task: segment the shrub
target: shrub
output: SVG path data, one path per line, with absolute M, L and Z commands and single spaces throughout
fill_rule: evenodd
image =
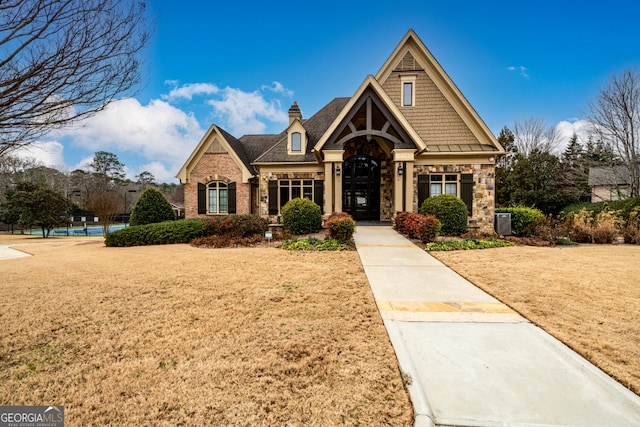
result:
M 622 221 L 619 217 L 619 212 L 606 210 L 602 211 L 596 215 L 586 209 L 583 209 L 578 212 L 573 214 L 569 220 L 571 239 L 577 242 L 584 243 L 612 243 L 619 234 L 622 227 Z
M 410 212 L 403 211 L 401 212 L 397 212 L 394 220 L 395 224 L 395 227 L 396 231 L 402 234 L 406 234 L 405 226 L 405 222 L 409 213 Z
M 322 226 L 322 215 L 320 206 L 308 199 L 304 198 L 295 198 L 286 203 L 281 210 L 284 227 L 291 231 L 295 235 L 314 233 L 320 230 Z
M 619 216 L 626 221 L 629 219 L 631 213 L 636 207 L 640 207 L 640 197 L 636 197 L 623 200 L 613 201 L 606 201 L 593 203 L 587 202 L 573 204 L 566 207 L 560 212 L 560 217 L 566 219 L 571 219 L 571 217 L 584 209 L 585 210 L 592 213 L 594 217 L 598 214 L 606 210 L 615 211 L 619 211 Z
M 204 219 L 205 236 L 215 236 L 228 235 L 236 237 L 250 237 L 256 235 L 263 235 L 268 228 L 268 220 L 257 215 L 225 215 Z
M 340 213 L 334 213 L 328 218 L 327 223 L 330 238 L 333 239 L 345 242 L 350 242 L 355 231 L 355 222 L 349 214 L 342 212 Z
M 511 225 L 513 234 L 521 236 L 531 236 L 534 232 L 534 227 L 537 221 L 545 220 L 545 216 L 538 208 L 519 206 L 513 206 L 515 207 L 499 208 L 494 211 L 497 213 L 511 213 Z
M 297 239 L 287 239 L 277 247 L 285 250 L 306 251 L 340 251 L 352 249 L 352 246 L 343 241 L 328 238 L 323 240 L 313 238 L 301 239 Z
M 425 247 L 425 251 L 444 251 L 461 250 L 482 249 L 515 246 L 514 244 L 506 240 L 494 239 L 482 239 L 468 238 L 470 239 L 458 240 L 453 240 L 428 243 Z
M 132 209 L 130 221 L 130 225 L 141 225 L 161 222 L 175 220 L 175 215 L 170 203 L 160 191 L 152 187 L 148 187 L 144 191 Z
M 421 227 L 425 224 L 425 216 L 417 213 L 408 213 L 404 221 L 404 227 L 405 233 L 409 238 L 416 239 L 420 239 L 420 231 Z
M 190 220 L 168 221 L 165 222 L 149 224 L 137 226 L 131 226 L 111 233 L 106 236 L 105 241 L 106 246 L 113 247 L 138 246 L 162 244 L 188 243 L 196 237 L 204 236 L 204 225 L 202 221 L 197 219 Z
M 434 215 L 442 224 L 441 233 L 445 235 L 460 235 L 467 232 L 468 211 L 464 202 L 460 199 L 454 196 L 446 194 L 442 194 L 437 196 L 427 198 L 422 204 L 419 209 L 420 214 L 425 215 Z
M 434 241 L 439 234 L 442 226 L 441 222 L 433 215 L 425 215 L 424 218 L 423 223 L 419 230 L 419 236 L 422 243 L 426 243 Z
M 629 217 L 623 229 L 623 236 L 626 243 L 640 244 L 640 207 L 635 207 L 630 213 Z

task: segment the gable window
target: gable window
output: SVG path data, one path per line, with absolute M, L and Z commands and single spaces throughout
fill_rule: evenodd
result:
M 413 83 L 411 82 L 404 82 L 403 85 L 403 106 L 412 106 L 413 94 Z
M 301 133 L 297 132 L 294 132 L 291 136 L 291 151 L 294 152 L 301 152 L 302 148 L 301 143 Z
M 405 75 L 401 77 L 401 98 L 402 96 L 401 105 L 404 107 L 411 107 L 415 105 L 415 87 L 416 75 Z
M 220 182 L 213 182 L 208 185 L 208 213 L 213 214 L 228 214 L 228 187 L 226 183 Z

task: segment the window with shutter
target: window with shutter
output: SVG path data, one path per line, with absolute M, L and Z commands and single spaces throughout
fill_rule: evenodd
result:
M 472 215 L 473 197 L 473 189 L 474 183 L 473 178 L 473 174 L 461 174 L 460 196 L 461 200 L 466 204 L 470 217 Z

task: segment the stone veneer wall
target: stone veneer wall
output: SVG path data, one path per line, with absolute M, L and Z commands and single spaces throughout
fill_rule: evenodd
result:
M 268 181 L 273 180 L 287 179 L 292 180 L 296 179 L 303 180 L 311 180 L 324 179 L 324 172 L 272 172 L 260 175 L 259 184 L 259 190 L 260 198 L 259 205 L 260 215 L 269 219 L 271 223 L 276 223 L 277 216 L 268 216 Z
M 418 211 L 418 175 L 425 174 L 441 174 L 452 173 L 461 174 L 473 174 L 474 183 L 472 209 L 472 215 L 469 219 L 469 228 L 478 232 L 490 234 L 494 232 L 495 190 L 495 167 L 491 164 L 461 164 L 459 165 L 416 165 L 414 168 L 413 183 L 414 187 L 413 202 L 414 213 Z
M 190 182 L 185 184 L 184 189 L 185 218 L 204 218 L 211 215 L 206 215 L 198 214 L 198 183 L 207 183 L 213 181 L 236 182 L 236 202 L 237 214 L 250 214 L 250 184 L 242 183 L 242 172 L 228 153 L 205 153 L 193 170 L 190 175 Z

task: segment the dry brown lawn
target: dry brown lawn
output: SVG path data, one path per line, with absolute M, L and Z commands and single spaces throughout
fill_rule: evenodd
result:
M 510 306 L 572 348 L 637 394 L 640 394 L 640 245 L 582 245 L 577 247 L 563 247 L 547 248 L 523 246 L 476 251 L 436 252 L 432 254 L 478 286 Z
M 273 248 L 200 249 L 185 245 L 120 248 L 105 248 L 101 238 L 58 238 L 0 236 L 0 244 L 15 240 L 24 243 L 19 248 L 36 256 L 0 261 L 0 405 L 64 405 L 68 426 L 112 425 L 413 425 L 413 413 L 392 349 L 356 252 L 326 253 L 289 252 Z

